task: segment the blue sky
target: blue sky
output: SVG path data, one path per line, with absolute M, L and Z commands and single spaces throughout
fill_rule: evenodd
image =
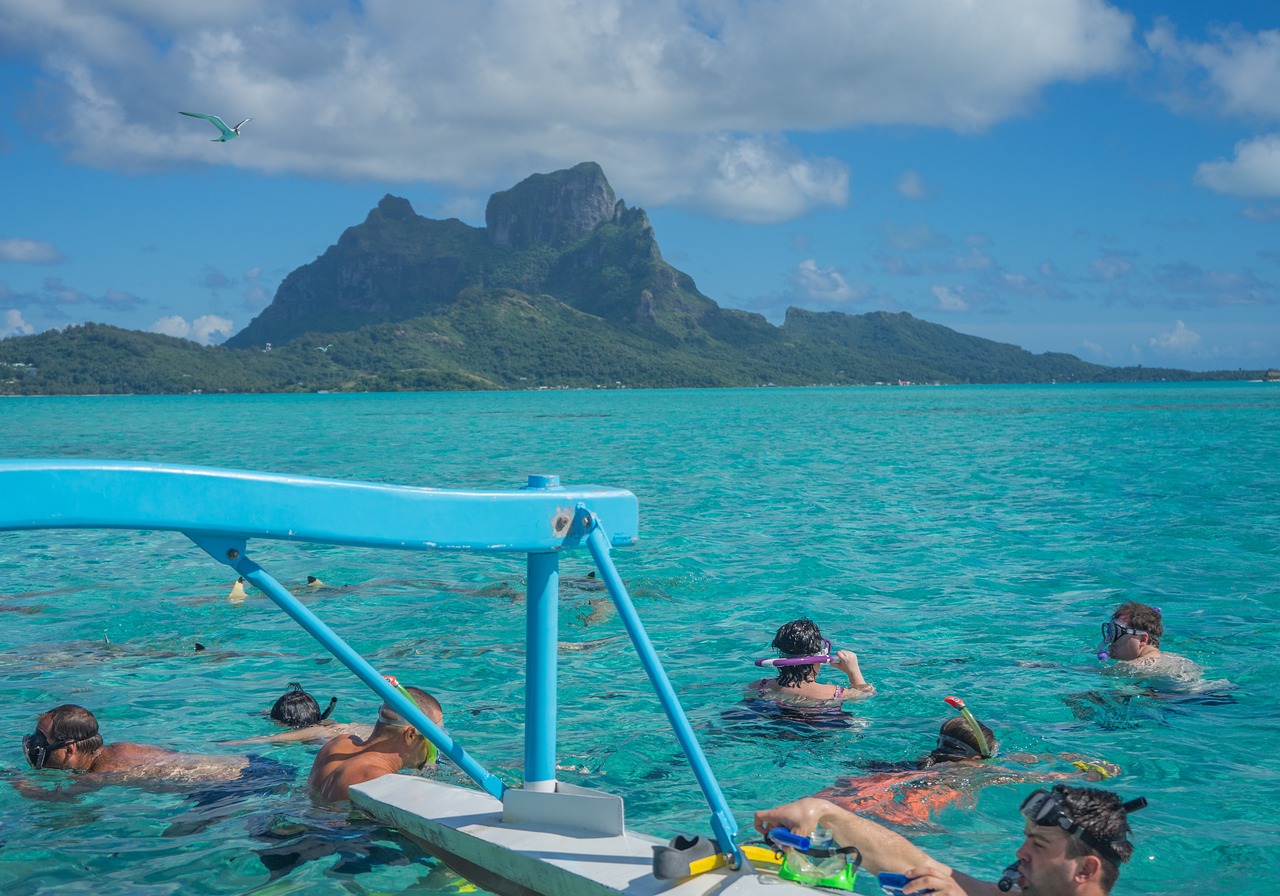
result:
M 1275 2 L 1103 2 L 1099 0 L 905 0 L 875 3 L 744 0 L 516 0 L 322 3 L 318 0 L 0 0 L 0 337 L 93 321 L 219 343 L 264 309 L 286 273 L 313 260 L 388 193 L 407 198 L 419 214 L 482 226 L 486 198 L 530 175 L 596 160 L 626 204 L 647 209 L 664 256 L 722 306 L 757 311 L 779 324 L 789 306 L 846 312 L 897 311 L 1037 352 L 1062 351 L 1096 363 L 1213 369 L 1280 367 L 1280 12 Z M 210 112 L 245 124 L 240 139 L 218 144 L 214 127 L 178 111 Z

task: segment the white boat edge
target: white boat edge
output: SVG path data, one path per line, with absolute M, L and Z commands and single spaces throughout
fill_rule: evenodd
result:
M 653 847 L 665 845 L 665 840 L 626 831 L 621 822 L 621 798 L 560 783 L 555 794 L 510 789 L 506 804 L 485 792 L 407 775 L 387 775 L 351 788 L 351 801 L 360 809 L 418 841 L 454 871 L 480 887 L 505 896 L 595 896 L 667 894 L 671 896 L 744 896 L 767 891 L 777 895 L 779 886 L 793 892 L 810 888 L 779 879 L 767 869 L 757 870 L 746 858 L 737 871 L 724 866 L 681 880 L 658 880 L 652 876 Z M 595 811 L 585 803 L 600 801 Z

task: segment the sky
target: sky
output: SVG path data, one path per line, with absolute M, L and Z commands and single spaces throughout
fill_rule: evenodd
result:
M 92 321 L 219 344 L 263 310 L 288 272 L 314 260 L 388 194 L 407 198 L 419 215 L 483 226 L 487 197 L 528 177 L 594 160 L 626 205 L 646 209 L 664 257 L 721 306 L 756 312 L 781 325 L 788 307 L 855 314 L 902 311 L 968 334 L 1108 365 L 1214 370 L 1280 368 L 1280 11 L 1274 0 L 1114 0 L 347 0 L 0 0 L 0 338 Z M 237 139 L 215 143 L 215 127 L 182 111 L 248 120 Z

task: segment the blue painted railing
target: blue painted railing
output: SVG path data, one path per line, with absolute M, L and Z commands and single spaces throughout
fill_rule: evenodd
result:
M 638 536 L 638 503 L 628 490 L 592 486 L 562 487 L 555 476 L 530 476 L 527 488 L 505 491 L 464 491 L 387 485 L 190 466 L 108 461 L 0 460 L 0 531 L 69 528 L 162 530 L 182 532 L 217 561 L 226 564 L 269 597 L 392 708 L 418 728 L 481 788 L 501 799 L 506 785 L 480 764 L 249 556 L 248 542 L 252 538 L 405 550 L 527 554 L 525 789 L 555 790 L 559 552 L 585 547 L 589 549 L 711 810 L 711 827 L 721 851 L 737 859 L 736 826 L 716 780 L 611 559 L 610 548 L 634 544 Z

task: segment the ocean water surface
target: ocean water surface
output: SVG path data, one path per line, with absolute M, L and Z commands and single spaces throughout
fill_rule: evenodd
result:
M 520 488 L 532 472 L 632 490 L 640 500 L 641 542 L 612 554 L 744 832 L 753 810 L 824 789 L 868 760 L 909 760 L 930 749 L 953 693 L 998 733 L 1003 751 L 1045 755 L 1044 770 L 1069 771 L 1063 752 L 1107 760 L 1123 769 L 1107 786 L 1151 803 L 1132 819 L 1137 848 L 1116 893 L 1268 892 L 1280 867 L 1280 709 L 1280 386 L 1255 383 L 1169 385 L 801 389 L 8 399 L 0 403 L 5 456 L 153 460 L 446 488 Z M 275 731 L 263 713 L 291 680 L 300 682 L 345 721 L 372 721 L 378 700 L 259 592 L 233 602 L 227 572 L 179 534 L 42 530 L 0 538 L 0 889 L 17 893 L 457 893 L 466 886 L 394 831 L 310 805 L 304 784 L 314 746 L 254 747 L 298 771 L 292 785 L 225 799 L 107 787 L 59 801 L 24 797 L 19 787 L 53 790 L 67 774 L 27 770 L 19 742 L 40 711 L 71 701 L 95 711 L 106 739 L 148 742 L 196 752 L 241 752 L 217 741 Z M 475 558 L 258 542 L 253 556 L 379 669 L 438 694 L 451 732 L 483 764 L 518 785 L 522 761 L 524 557 Z M 560 753 L 563 779 L 625 796 L 629 826 L 661 836 L 708 832 L 707 811 L 622 628 L 581 551 L 561 558 Z M 879 693 L 832 728 L 754 714 L 741 698 L 778 624 L 806 614 L 839 646 L 854 650 Z M 1100 623 L 1125 599 L 1162 607 L 1166 649 L 1201 663 L 1208 682 L 1194 693 L 1156 696 L 1101 672 L 1093 653 Z M 975 875 L 995 879 L 1021 841 L 1017 805 L 1034 784 L 998 782 L 939 812 L 931 829 L 907 832 L 928 852 Z

